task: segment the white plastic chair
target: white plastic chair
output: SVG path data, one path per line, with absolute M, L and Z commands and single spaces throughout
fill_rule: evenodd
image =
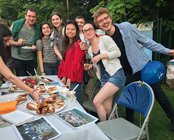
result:
M 135 139 L 138 140 L 146 137 L 149 140 L 148 128 L 148 124 L 149 116 L 153 107 L 154 103 L 154 94 L 152 89 L 147 83 L 139 81 L 137 81 L 131 83 L 124 88 L 115 104 L 115 105 L 111 114 L 109 118 L 109 120 L 101 122 L 97 124 L 101 129 L 110 139 L 115 140 L 131 140 Z M 143 119 L 144 118 L 141 126 L 138 126 L 118 116 L 118 106 L 128 107 L 128 108 L 132 109 L 142 115 Z M 117 118 L 113 119 L 112 119 L 115 114 Z

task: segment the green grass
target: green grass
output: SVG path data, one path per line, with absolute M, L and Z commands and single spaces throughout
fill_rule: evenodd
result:
M 159 105 L 155 99 L 155 104 L 151 114 L 150 117 L 149 128 L 150 140 L 174 140 L 174 132 L 172 132 L 170 128 L 171 128 L 171 124 L 170 121 L 167 117 L 165 113 L 161 107 Z M 174 89 L 169 88 L 167 85 L 163 84 L 162 87 L 164 90 L 167 96 L 171 102 L 174 108 Z

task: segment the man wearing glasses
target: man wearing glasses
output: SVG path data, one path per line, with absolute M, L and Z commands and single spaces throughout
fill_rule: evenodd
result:
M 124 70 L 126 77 L 126 84 L 130 83 L 134 81 L 141 80 L 141 76 L 140 78 L 142 68 L 147 64 L 150 60 L 146 54 L 145 55 L 143 48 L 139 46 L 141 45 L 144 47 L 153 51 L 167 55 L 171 55 L 174 56 L 174 50 L 169 49 L 154 41 L 140 34 L 137 29 L 133 25 L 128 22 L 124 22 L 119 24 L 113 24 L 112 22 L 112 18 L 106 8 L 100 8 L 93 14 L 94 21 L 99 28 L 105 31 L 107 35 L 111 36 L 118 46 L 120 48 L 121 54 L 120 60 Z M 156 98 L 158 102 L 161 106 L 167 115 L 167 116 L 171 121 L 172 125 L 172 129 L 174 132 L 174 111 L 172 106 L 160 85 L 160 83 L 150 84 L 154 92 Z M 126 111 L 126 119 L 132 122 L 134 121 L 133 112 L 132 110 L 128 109 Z
M 11 27 L 12 35 L 13 38 L 16 42 L 19 38 L 24 40 L 25 42 L 24 41 L 23 45 L 19 45 L 13 46 L 11 52 L 12 50 L 13 65 L 15 72 L 17 76 L 23 76 L 28 75 L 27 72 L 27 70 L 30 74 L 34 75 L 34 68 L 38 67 L 37 66 L 36 51 L 35 53 L 36 45 L 35 47 L 36 42 L 39 38 L 40 33 L 40 29 L 38 24 L 36 24 L 36 19 L 37 19 L 36 15 L 36 11 L 32 9 L 27 9 L 25 13 L 25 18 L 21 19 L 18 20 L 13 23 Z

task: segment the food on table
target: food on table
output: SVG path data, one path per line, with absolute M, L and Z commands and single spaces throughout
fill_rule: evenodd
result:
M 36 88 L 36 90 L 40 93 L 45 93 L 46 91 L 45 86 L 43 85 L 38 85 Z
M 47 94 L 48 92 L 49 94 L 58 89 L 57 88 L 56 86 L 51 86 L 53 87 L 49 87 L 47 90 Z
M 44 83 L 48 84 L 49 83 L 54 81 L 50 79 L 45 77 L 40 77 L 40 80 Z
M 41 105 L 37 105 L 37 103 L 35 103 L 31 102 L 27 104 L 27 108 L 30 110 L 32 110 L 36 111 L 37 114 L 45 115 L 47 114 L 54 113 L 56 110 L 65 105 L 64 101 L 62 99 L 58 99 L 60 98 L 55 94 L 51 94 L 50 97 L 46 98 L 43 98 L 40 104 Z
M 35 110 L 36 112 L 39 108 L 38 109 L 38 104 L 37 103 L 29 102 L 26 107 L 30 110 Z
M 43 100 L 48 103 L 52 103 L 56 102 L 56 99 L 54 99 L 51 97 L 47 98 Z
M 21 89 L 16 86 L 17 85 L 12 85 L 9 89 L 9 91 L 19 91 Z
M 33 77 L 25 77 L 27 78 L 23 78 L 22 81 L 29 86 L 29 87 L 34 88 L 34 87 L 37 83 L 37 78 Z
M 25 93 L 23 94 L 22 94 L 18 96 L 17 96 L 16 100 L 18 105 L 19 104 L 25 102 L 27 99 L 27 95 L 29 94 Z
M 63 104 L 65 104 L 63 100 L 59 99 L 57 99 L 55 103 L 52 105 L 56 108 L 59 108 L 63 106 L 65 105 Z

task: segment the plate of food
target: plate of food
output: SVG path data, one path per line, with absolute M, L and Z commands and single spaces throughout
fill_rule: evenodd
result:
M 61 89 L 61 87 L 59 86 L 46 86 L 47 93 L 49 94 L 53 94 L 60 91 Z
M 52 82 L 53 82 L 55 81 L 46 77 L 41 76 L 40 79 L 40 81 L 46 84 L 48 84 Z
M 28 93 L 23 93 L 25 94 L 21 94 L 16 97 L 17 104 L 21 104 L 27 101 L 27 97 Z
M 26 106 L 27 109 L 32 113 L 36 115 L 49 115 L 60 111 L 65 108 L 66 104 L 65 101 L 60 98 L 55 94 L 50 95 L 48 98 L 43 98 L 39 106 L 36 102 L 29 102 Z
M 10 82 L 6 82 L 2 84 L 0 88 L 1 89 L 7 89 L 11 87 L 12 85 L 12 83 Z
M 36 85 L 35 88 L 38 92 L 44 94 L 42 93 L 46 93 L 46 89 L 45 84 L 38 84 L 40 85 Z
M 8 90 L 11 92 L 22 92 L 25 91 L 19 88 L 15 85 L 11 85 Z

